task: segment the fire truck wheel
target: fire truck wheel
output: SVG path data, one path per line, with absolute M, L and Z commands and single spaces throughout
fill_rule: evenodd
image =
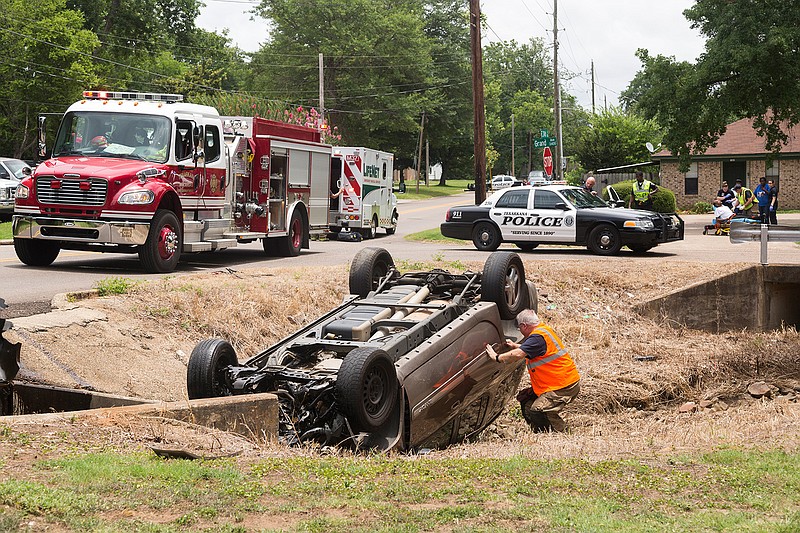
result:
M 232 395 L 232 392 L 225 378 L 225 369 L 229 366 L 239 364 L 234 350 L 230 343 L 222 339 L 215 338 L 204 340 L 197 344 L 191 354 L 187 369 L 187 391 L 190 399 L 209 398 Z
M 151 224 L 147 240 L 139 249 L 139 258 L 145 270 L 150 273 L 161 273 L 174 271 L 180 258 L 182 246 L 182 235 L 180 222 L 173 212 L 166 210 L 157 210 Z
M 398 215 L 396 211 L 395 210 L 392 214 L 391 221 L 391 225 L 385 229 L 387 235 L 393 235 L 396 231 L 398 219 Z
M 398 402 L 398 390 L 399 386 L 393 362 L 389 355 L 383 350 L 369 347 L 361 347 L 353 350 L 346 355 L 338 372 L 336 384 L 336 394 L 342 414 L 346 416 L 355 432 L 369 432 L 379 430 L 390 418 Z
M 369 228 L 362 230 L 362 235 L 364 239 L 373 239 L 377 236 L 378 221 L 376 216 L 373 216 L 372 221 L 371 219 Z
M 524 266 L 519 255 L 513 252 L 496 252 L 491 254 L 485 263 L 481 281 L 481 300 L 496 303 L 502 319 L 509 320 L 515 318 L 518 313 L 525 309 L 530 307 L 530 297 L 525 278 Z
M 32 266 L 47 266 L 53 263 L 59 254 L 60 248 L 57 242 L 31 239 L 14 239 L 15 252 L 18 257 L 24 264 Z
M 378 287 L 381 278 L 385 277 L 394 266 L 393 260 L 389 252 L 383 248 L 373 247 L 367 247 L 359 251 L 352 260 L 350 268 L 349 281 L 349 290 L 351 294 L 355 294 L 365 298 L 368 293 L 374 290 Z
M 292 216 L 287 237 L 278 239 L 277 246 L 279 255 L 286 257 L 291 257 L 299 255 L 303 239 L 304 231 L 303 219 L 296 209 Z

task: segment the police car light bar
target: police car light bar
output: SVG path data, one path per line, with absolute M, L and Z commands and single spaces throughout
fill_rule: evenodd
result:
M 86 99 L 92 99 L 109 100 L 107 99 L 122 100 L 152 101 L 161 102 L 183 102 L 183 95 L 175 94 L 146 93 L 130 92 L 100 91 L 83 91 L 83 97 Z

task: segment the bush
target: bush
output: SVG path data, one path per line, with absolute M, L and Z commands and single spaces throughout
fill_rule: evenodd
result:
M 674 193 L 670 190 L 660 185 L 659 189 L 653 197 L 653 210 L 662 213 L 672 213 L 676 211 L 676 198 Z M 633 188 L 633 180 L 629 180 L 621 182 L 612 185 L 619 197 L 625 201 L 626 207 Z M 608 197 L 607 191 L 603 190 L 603 197 L 606 201 Z
M 696 203 L 689 209 L 689 213 L 694 214 L 703 214 L 713 212 L 713 207 L 711 203 L 701 201 Z

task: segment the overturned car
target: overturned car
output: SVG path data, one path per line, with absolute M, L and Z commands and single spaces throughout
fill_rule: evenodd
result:
M 538 307 L 534 283 L 526 280 L 523 263 L 515 252 L 495 252 L 488 257 L 482 272 L 455 274 L 439 269 L 401 274 L 385 248 L 363 248 L 352 261 L 349 277 L 349 295 L 343 304 L 244 362 L 239 362 L 232 345 L 223 339 L 210 339 L 199 342 L 190 356 L 187 373 L 188 394 L 191 399 L 274 391 L 279 401 L 279 436 L 289 445 L 315 442 L 324 445 L 343 445 L 360 449 L 407 450 L 442 447 L 476 436 L 500 414 L 517 389 L 525 368 L 523 361 L 501 365 L 484 355 L 487 342 L 499 347 L 505 338 L 520 339 L 513 320 L 520 310 Z

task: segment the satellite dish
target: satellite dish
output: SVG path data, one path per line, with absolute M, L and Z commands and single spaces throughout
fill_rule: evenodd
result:
M 656 150 L 655 149 L 652 143 L 648 142 L 646 142 L 645 145 L 649 152 L 652 153 Z

